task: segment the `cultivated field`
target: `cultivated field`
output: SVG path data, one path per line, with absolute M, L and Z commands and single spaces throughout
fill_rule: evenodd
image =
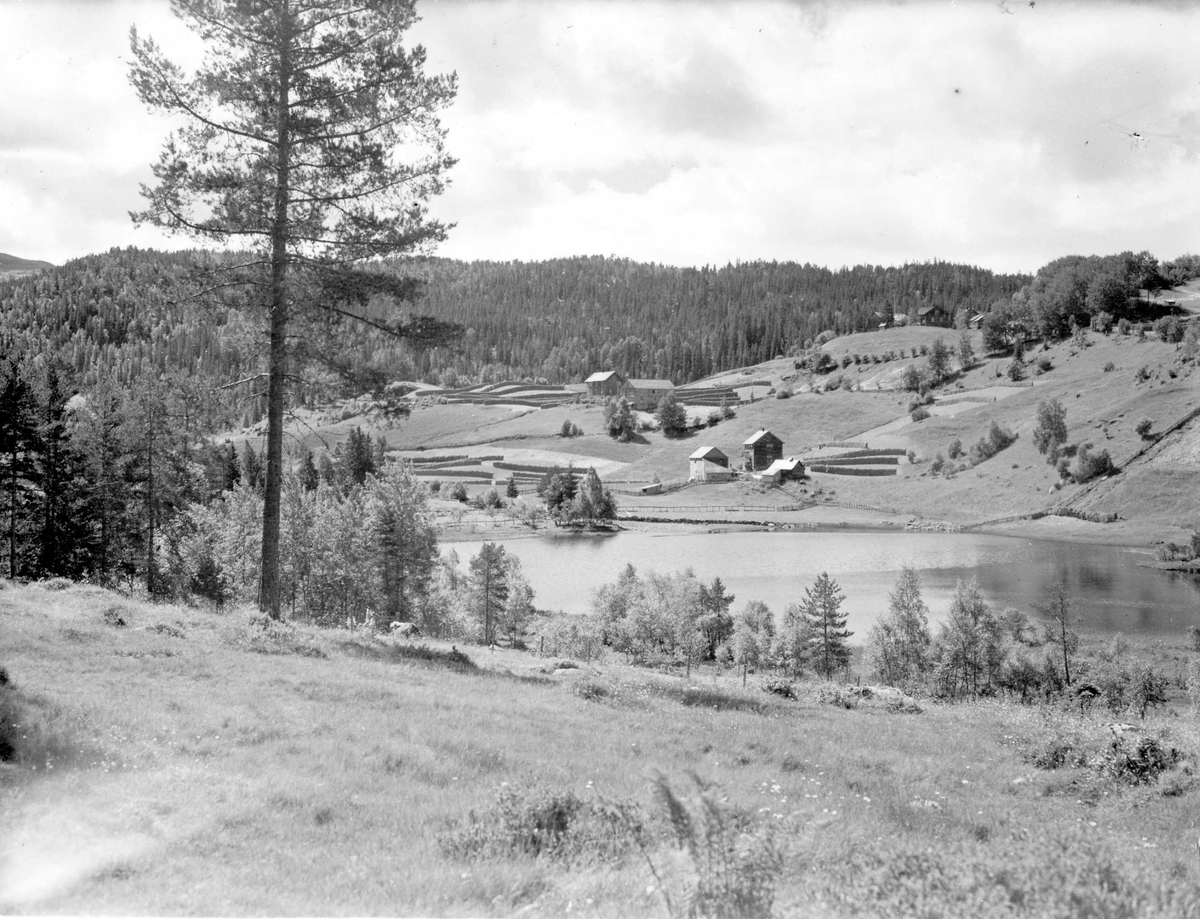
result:
M 14 760 L 0 767 L 0 911 L 44 914 L 665 916 L 691 889 L 711 913 L 734 904 L 765 911 L 764 892 L 774 891 L 773 914 L 788 916 L 1195 916 L 1200 909 L 1199 802 L 1194 774 L 1200 741 L 1195 714 L 1177 694 L 1173 711 L 1136 723 L 1134 733 L 1180 755 L 1174 766 L 1142 783 L 1117 758 L 1108 716 L 1065 708 L 987 702 L 900 713 L 867 702 L 847 710 L 845 694 L 805 681 L 795 701 L 765 693 L 760 678 L 700 672 L 691 679 L 634 669 L 614 660 L 585 664 L 519 652 L 396 643 L 336 630 L 261 629 L 244 613 L 146 605 L 93 587 L 0 584 L 0 660 L 11 680 L 0 691 L 0 721 L 16 722 Z M 672 789 L 679 807 L 673 825 L 654 789 Z M 676 831 L 699 846 L 692 854 L 678 846 Z M 700 801 L 692 772 L 711 787 Z

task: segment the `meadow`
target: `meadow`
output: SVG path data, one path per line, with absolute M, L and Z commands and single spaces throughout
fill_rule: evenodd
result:
M 2 582 L 0 725 L 15 749 L 0 769 L 0 909 L 16 914 L 668 916 L 688 914 L 810 916 L 1194 916 L 1200 914 L 1196 769 L 1200 724 L 1186 697 L 1134 724 L 1124 740 L 1114 740 L 1111 715 L 1070 704 L 1023 705 L 992 700 L 953 705 L 921 701 L 919 713 L 893 710 L 819 681 L 801 680 L 794 700 L 763 691 L 764 676 L 698 671 L 691 678 L 630 667 L 614 657 L 586 665 L 513 650 L 379 639 L 367 633 L 260 624 L 249 612 L 152 605 L 98 588 L 53 581 L 27 585 Z

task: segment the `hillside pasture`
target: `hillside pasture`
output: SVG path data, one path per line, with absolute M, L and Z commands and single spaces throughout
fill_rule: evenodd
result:
M 44 914 L 242 915 L 664 916 L 662 882 L 675 891 L 695 873 L 673 848 L 665 814 L 653 797 L 658 776 L 687 801 L 693 772 L 715 789 L 709 805 L 729 815 L 730 833 L 772 839 L 781 859 L 773 877 L 778 915 L 903 915 L 950 916 L 1079 915 L 1078 904 L 1102 902 L 1106 915 L 1194 916 L 1200 889 L 1195 779 L 1178 769 L 1144 785 L 1129 785 L 1068 758 L 1103 752 L 1110 736 L 1102 715 L 994 702 L 923 706 L 917 715 L 834 703 L 846 694 L 803 680 L 793 702 L 763 691 L 760 675 L 698 673 L 693 681 L 608 660 L 588 665 L 512 651 L 418 645 L 336 630 L 284 627 L 265 632 L 245 614 L 148 605 L 97 589 L 6 585 L 0 592 L 0 658 L 12 679 L 5 698 L 23 713 L 17 758 L 0 771 L 0 910 Z M 561 814 L 625 813 L 625 818 L 567 820 L 563 846 L 534 857 L 519 830 L 549 807 Z M 1194 762 L 1200 743 L 1194 720 L 1151 714 L 1142 729 Z M 123 629 L 106 624 L 102 611 L 119 603 L 129 617 Z M 487 858 L 470 856 L 472 837 L 489 842 Z M 573 811 L 568 795 L 599 810 Z

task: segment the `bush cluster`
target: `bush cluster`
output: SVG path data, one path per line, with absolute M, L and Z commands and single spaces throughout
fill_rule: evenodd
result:
M 452 859 L 468 861 L 520 857 L 576 864 L 618 863 L 634 849 L 642 847 L 646 835 L 645 820 L 638 805 L 628 802 L 606 802 L 582 799 L 572 791 L 552 790 L 537 782 L 525 786 L 500 786 L 494 804 L 481 814 L 471 810 L 464 821 L 442 833 L 437 839 L 443 854 Z
M 964 471 L 991 458 L 1012 444 L 1019 436 L 993 421 L 986 436 L 982 437 L 965 452 L 961 440 L 956 438 L 947 446 L 948 460 L 938 453 L 930 467 L 930 471 L 933 475 L 944 474 L 951 476 Z
M 1082 483 L 1113 472 L 1114 468 L 1109 452 L 1105 450 L 1092 452 L 1092 444 L 1083 444 L 1078 451 L 1074 476 L 1076 481 Z

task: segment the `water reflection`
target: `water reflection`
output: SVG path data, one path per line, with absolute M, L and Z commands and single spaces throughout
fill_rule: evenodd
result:
M 902 565 L 913 564 L 921 573 L 924 595 L 935 623 L 945 617 L 957 582 L 976 578 L 987 599 L 999 610 L 1012 607 L 1031 613 L 1056 583 L 1063 583 L 1083 626 L 1100 631 L 1175 637 L 1200 620 L 1200 581 L 1195 576 L 1161 572 L 1137 565 L 1147 556 L 1125 549 L 987 535 L 838 530 L 827 532 L 805 531 L 671 534 L 623 533 L 610 537 L 554 536 L 511 540 L 507 548 L 521 558 L 540 607 L 576 613 L 588 612 L 593 589 L 614 580 L 628 562 L 641 571 L 676 571 L 690 566 L 703 581 L 719 576 L 736 596 L 735 610 L 751 599 L 763 600 L 779 615 L 825 570 L 838 582 L 847 597 L 844 607 L 859 641 L 886 606 Z M 458 552 L 463 567 L 482 542 L 447 544 Z

